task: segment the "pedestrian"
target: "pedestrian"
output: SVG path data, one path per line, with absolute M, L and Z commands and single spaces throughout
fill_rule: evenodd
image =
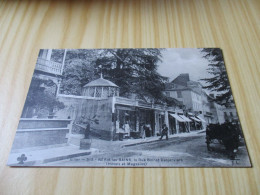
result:
M 146 124 L 145 127 L 145 129 L 146 137 L 150 137 L 151 135 L 151 129 L 150 131 L 151 127 L 150 129 L 150 124 Z
M 146 127 L 145 123 L 142 127 L 142 133 L 141 131 L 142 139 L 146 139 Z
M 168 128 L 165 123 L 164 125 L 163 123 L 163 126 L 160 140 L 163 140 L 161 139 L 165 136 L 164 135 L 166 136 L 166 140 L 168 140 Z
M 130 127 L 128 121 L 126 121 L 126 124 L 124 126 L 125 133 L 127 133 L 127 136 L 130 137 Z

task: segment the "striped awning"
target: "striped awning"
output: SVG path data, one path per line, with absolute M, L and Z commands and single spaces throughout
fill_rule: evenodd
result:
M 201 122 L 201 120 L 198 120 L 200 119 L 193 117 L 189 117 L 192 119 L 198 122 Z
M 191 120 L 185 116 L 183 115 L 178 115 L 185 120 L 187 122 L 192 122 L 192 120 Z
M 206 123 L 206 122 L 202 117 L 198 116 L 196 117 L 202 121 L 202 122 Z
M 185 120 L 178 115 L 176 114 L 170 114 L 170 115 L 180 122 L 187 122 Z

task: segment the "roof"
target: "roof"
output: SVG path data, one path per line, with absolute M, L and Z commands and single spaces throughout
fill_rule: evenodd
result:
M 201 95 L 202 91 L 202 84 L 200 82 L 196 81 L 194 81 L 190 80 L 189 75 L 188 73 L 184 73 L 182 74 L 181 74 L 172 81 L 170 83 L 166 83 L 165 86 L 165 91 L 183 91 L 188 90 L 198 94 Z
M 185 73 L 181 74 L 172 81 L 171 83 L 178 84 L 184 86 L 188 87 L 187 86 L 187 82 L 190 81 L 189 74 L 188 73 Z
M 95 87 L 99 86 L 102 87 L 100 86 L 113 87 L 118 87 L 117 85 L 110 81 L 102 78 L 98 78 L 100 79 L 97 79 L 93 81 L 90 82 L 83 87 Z

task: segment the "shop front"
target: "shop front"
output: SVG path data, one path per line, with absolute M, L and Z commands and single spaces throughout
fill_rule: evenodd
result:
M 115 138 L 114 140 L 118 140 L 119 135 L 121 139 L 134 139 L 150 137 L 156 136 L 160 136 L 164 123 L 169 129 L 169 134 L 176 134 L 176 133 L 189 131 L 189 127 L 186 126 L 186 119 L 179 117 L 177 123 L 174 118 L 169 117 L 169 112 L 174 112 L 175 108 L 171 107 L 167 107 L 166 105 L 151 104 L 142 102 L 139 101 L 121 97 L 115 97 L 114 101 L 114 105 L 112 110 L 113 114 L 113 122 Z
M 191 120 L 187 117 L 182 114 L 172 113 L 170 113 L 169 116 L 170 116 L 169 119 L 169 125 L 170 131 L 172 134 L 179 133 L 190 132 L 190 124 Z
M 138 109 L 139 111 L 139 131 L 146 135 L 142 136 L 145 137 L 149 137 L 154 136 L 155 132 L 154 129 L 155 125 L 154 118 L 154 111 L 150 109 L 146 109 L 140 108 Z
M 172 114 L 169 114 L 169 133 L 170 135 L 177 134 L 177 122 L 175 118 L 170 115 Z
M 143 137 L 150 137 L 155 135 L 155 133 L 154 110 L 150 109 L 138 108 L 138 107 L 122 105 L 116 105 L 115 108 L 114 120 L 115 132 L 117 134 L 123 134 L 124 139 L 125 138 L 135 138 L 135 139 Z
M 137 113 L 135 107 L 131 106 L 127 106 L 117 105 L 115 107 L 115 111 L 113 120 L 115 128 L 115 135 L 114 139 L 118 139 L 122 140 L 124 138 L 130 138 L 131 136 L 135 137 L 137 136 L 138 138 L 138 134 L 136 135 L 135 136 L 133 132 L 138 132 L 137 129 L 137 122 L 136 124 L 137 118 Z
M 191 125 L 191 130 L 201 130 L 203 128 L 202 123 L 202 121 L 197 117 L 193 114 L 191 113 L 189 113 L 189 118 L 192 120 Z

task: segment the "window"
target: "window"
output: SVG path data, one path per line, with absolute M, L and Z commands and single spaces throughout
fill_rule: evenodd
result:
M 100 87 L 96 87 L 95 96 L 96 97 L 101 97 L 102 93 L 102 88 Z
M 102 97 L 108 97 L 110 95 L 108 94 L 109 90 L 108 87 L 103 87 L 103 92 Z
M 170 92 L 165 92 L 165 95 L 168 97 L 170 97 Z
M 114 87 L 110 87 L 109 90 L 109 97 L 114 97 L 116 92 L 116 89 Z
M 90 97 L 94 97 L 95 91 L 95 87 L 90 87 L 89 90 L 89 95 Z
M 182 98 L 182 94 L 181 91 L 177 91 L 177 98 Z

